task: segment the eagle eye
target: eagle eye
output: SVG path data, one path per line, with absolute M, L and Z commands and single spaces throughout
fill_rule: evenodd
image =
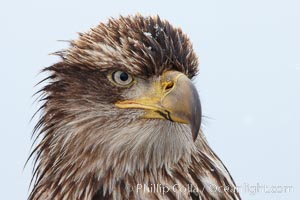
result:
M 129 86 L 133 81 L 134 80 L 132 76 L 126 72 L 122 71 L 116 71 L 111 74 L 111 78 L 114 83 L 120 86 Z

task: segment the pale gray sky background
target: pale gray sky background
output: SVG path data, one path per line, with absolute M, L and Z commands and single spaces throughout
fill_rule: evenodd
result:
M 205 117 L 204 131 L 210 144 L 229 169 L 237 184 L 241 186 L 244 199 L 278 199 L 287 200 L 298 199 L 300 194 L 300 162 L 299 158 L 300 146 L 300 29 L 300 2 L 295 0 L 263 0 L 241 1 L 236 0 L 218 1 L 214 0 L 206 1 L 164 1 L 160 0 L 144 1 L 70 1 L 51 0 L 46 2 L 36 0 L 16 1 L 0 1 L 0 30 L 1 86 L 0 167 L 0 191 L 1 199 L 8 200 L 26 199 L 31 175 L 31 163 L 23 170 L 23 166 L 29 154 L 31 142 L 30 135 L 36 118 L 30 124 L 30 118 L 38 107 L 31 95 L 38 89 L 33 86 L 45 76 L 37 74 L 40 70 L 56 62 L 58 58 L 47 54 L 67 47 L 68 44 L 56 41 L 78 38 L 76 32 L 86 31 L 100 22 L 105 22 L 109 16 L 116 17 L 120 14 L 134 14 L 138 12 L 144 15 L 158 14 L 163 18 L 180 27 L 189 35 L 200 58 L 200 73 L 196 81 L 200 94 Z M 255 188 L 251 187 L 258 184 L 268 187 L 277 186 L 292 186 L 294 191 L 277 193 L 261 189 L 255 193 Z

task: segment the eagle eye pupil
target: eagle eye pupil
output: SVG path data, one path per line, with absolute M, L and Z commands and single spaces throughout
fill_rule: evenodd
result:
M 125 81 L 129 80 L 128 79 L 128 74 L 124 72 L 123 71 L 120 75 L 120 80 Z

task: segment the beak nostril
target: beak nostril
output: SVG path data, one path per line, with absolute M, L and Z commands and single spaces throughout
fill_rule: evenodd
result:
M 173 81 L 169 81 L 165 83 L 165 91 L 167 91 L 171 90 L 174 86 L 174 82 Z

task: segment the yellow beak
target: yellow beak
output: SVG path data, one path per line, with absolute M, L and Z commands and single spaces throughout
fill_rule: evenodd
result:
M 192 83 L 189 78 L 182 73 L 175 71 L 168 71 L 162 74 L 161 78 L 153 84 L 153 88 L 149 88 L 147 94 L 144 94 L 142 98 L 130 100 L 119 101 L 115 105 L 120 108 L 125 108 L 144 109 L 146 112 L 143 118 L 161 119 L 165 119 L 176 122 L 180 123 L 189 124 L 192 132 L 192 136 L 195 141 L 199 132 L 200 127 L 201 123 L 201 107 L 198 93 L 195 87 Z

